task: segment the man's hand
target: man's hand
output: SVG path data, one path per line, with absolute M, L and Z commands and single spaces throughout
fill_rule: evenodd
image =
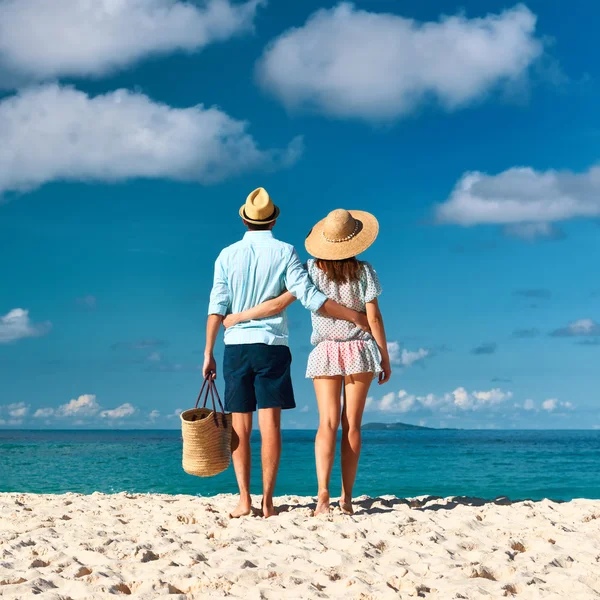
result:
M 372 332 L 371 331 L 370 326 L 366 315 L 362 313 L 357 313 L 353 320 L 354 324 L 362 330 L 368 333 Z
M 224 318 L 223 322 L 223 326 L 227 329 L 233 326 L 238 324 L 240 322 L 238 316 L 238 314 L 229 314 Z
M 205 355 L 203 367 L 203 377 L 206 378 L 212 371 L 212 380 L 216 379 L 216 362 L 213 354 Z

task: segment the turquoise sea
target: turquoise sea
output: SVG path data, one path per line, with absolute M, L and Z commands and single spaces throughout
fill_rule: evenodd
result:
M 364 431 L 363 450 L 355 494 L 411 496 L 427 494 L 443 496 L 454 495 L 474 496 L 489 499 L 497 497 L 567 500 L 580 497 L 600 499 L 600 431 Z M 67 491 L 89 493 L 93 491 L 211 495 L 237 491 L 232 467 L 214 478 L 204 479 L 187 475 L 181 468 L 181 432 L 170 430 L 142 431 L 22 431 L 0 430 L 0 492 L 62 493 Z M 315 431 L 283 431 L 283 455 L 276 494 L 312 495 L 316 493 L 313 446 Z M 254 433 L 253 493 L 260 493 L 260 434 Z M 333 474 L 333 494 L 339 493 L 339 464 Z

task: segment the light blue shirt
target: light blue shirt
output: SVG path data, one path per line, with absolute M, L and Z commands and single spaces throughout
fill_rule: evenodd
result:
M 275 239 L 270 231 L 251 231 L 246 233 L 242 240 L 224 249 L 216 260 L 213 287 L 211 292 L 208 313 L 224 316 L 231 313 L 237 313 L 279 296 L 287 289 L 310 311 L 317 311 L 327 299 L 312 283 L 293 246 Z M 226 345 L 261 343 L 271 345 L 288 345 L 288 329 L 286 313 L 284 311 L 271 317 L 241 323 L 226 330 L 224 340 Z

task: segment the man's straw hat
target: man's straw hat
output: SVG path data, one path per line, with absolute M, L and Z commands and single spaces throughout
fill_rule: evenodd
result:
M 378 234 L 379 226 L 377 219 L 371 214 L 365 211 L 338 209 L 331 212 L 327 217 L 316 224 L 306 238 L 305 245 L 307 251 L 316 258 L 328 260 L 341 260 L 356 256 L 366 250 L 375 240 Z
M 253 224 L 267 224 L 273 222 L 278 218 L 280 211 L 278 207 L 274 205 L 267 191 L 263 188 L 259 187 L 249 194 L 244 205 L 240 208 L 239 215 L 246 221 Z

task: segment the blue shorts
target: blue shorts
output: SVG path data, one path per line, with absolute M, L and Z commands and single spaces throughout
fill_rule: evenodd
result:
M 260 344 L 238 344 L 225 346 L 223 365 L 223 371 L 225 382 L 225 408 L 227 412 L 244 413 L 253 412 L 257 409 L 272 408 L 291 409 L 296 407 L 295 403 L 290 371 L 291 361 L 291 354 L 288 346 Z

